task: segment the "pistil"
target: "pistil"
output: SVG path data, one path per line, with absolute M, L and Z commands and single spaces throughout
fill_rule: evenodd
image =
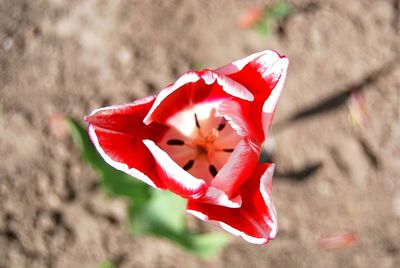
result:
M 209 161 L 212 158 L 217 150 L 216 146 L 214 144 L 215 140 L 218 138 L 218 134 L 216 130 L 212 128 L 212 132 L 209 135 L 204 138 L 202 137 L 198 137 L 191 142 L 190 147 L 198 149 L 197 150 L 198 154 L 207 154 Z

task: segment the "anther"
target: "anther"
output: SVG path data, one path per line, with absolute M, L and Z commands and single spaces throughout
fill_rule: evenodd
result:
M 191 169 L 194 163 L 194 160 L 189 160 L 183 167 L 183 169 L 187 171 L 188 169 L 189 171 L 190 167 Z
M 232 148 L 228 148 L 230 149 L 223 149 L 222 151 L 230 153 L 234 151 L 234 149 Z
M 177 139 L 171 139 L 167 141 L 167 144 L 170 145 L 184 145 L 184 141 Z
M 209 170 L 212 176 L 215 177 L 216 176 L 218 172 L 215 166 L 214 165 L 210 165 L 209 168 Z
M 217 129 L 218 131 L 222 131 L 225 127 L 226 126 L 226 122 L 225 118 L 222 118 L 222 120 Z
M 195 123 L 197 128 L 200 128 L 200 126 L 196 112 L 194 115 L 195 119 Z

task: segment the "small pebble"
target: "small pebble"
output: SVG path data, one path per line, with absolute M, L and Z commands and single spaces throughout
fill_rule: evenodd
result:
M 5 39 L 3 43 L 3 46 L 4 50 L 8 51 L 9 50 L 11 49 L 14 43 L 13 39 L 9 37 Z

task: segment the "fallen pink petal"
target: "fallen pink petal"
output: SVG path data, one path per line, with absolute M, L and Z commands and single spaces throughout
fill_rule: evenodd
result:
M 215 70 L 191 71 L 184 74 L 174 83 L 166 87 L 155 97 L 150 97 L 129 103 L 97 109 L 85 118 L 89 125 L 89 133 L 93 143 L 106 162 L 113 166 L 158 189 L 166 189 L 188 200 L 188 210 L 200 219 L 216 223 L 226 230 L 252 243 L 263 244 L 274 238 L 277 232 L 276 212 L 271 197 L 271 183 L 273 171 L 273 164 L 258 164 L 261 147 L 267 136 L 279 97 L 282 91 L 289 59 L 273 51 L 267 50 L 233 62 Z
M 321 249 L 326 250 L 331 250 L 345 248 L 353 246 L 357 243 L 357 237 L 355 233 L 349 232 L 342 232 L 344 233 L 340 233 L 332 234 L 318 240 L 318 245 Z
M 362 126 L 366 123 L 368 119 L 368 115 L 367 110 L 365 106 L 365 103 L 364 98 L 360 90 L 355 90 L 351 92 L 351 94 L 348 106 L 349 108 L 350 119 L 352 120 L 353 125 L 358 126 Z

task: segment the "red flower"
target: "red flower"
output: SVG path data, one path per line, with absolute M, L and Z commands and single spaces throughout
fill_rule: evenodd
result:
M 174 83 L 163 89 L 157 97 L 151 97 L 125 104 L 98 109 L 85 118 L 89 125 L 89 134 L 98 151 L 109 164 L 158 189 L 167 189 L 187 199 L 189 212 L 203 220 L 215 222 L 228 231 L 241 236 L 249 242 L 263 244 L 274 238 L 277 231 L 276 212 L 270 196 L 273 164 L 258 164 L 261 145 L 265 140 L 286 75 L 288 59 L 273 51 L 263 51 L 214 70 L 192 71 L 183 75 Z

